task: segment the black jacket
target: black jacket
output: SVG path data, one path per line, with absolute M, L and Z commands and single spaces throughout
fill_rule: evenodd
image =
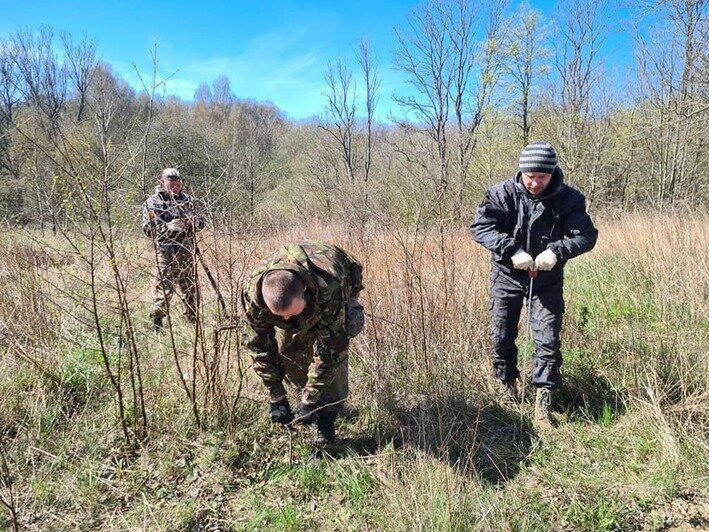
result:
M 474 240 L 492 252 L 493 273 L 501 273 L 523 283 L 528 277 L 527 272 L 513 269 L 511 257 L 519 251 L 527 251 L 533 258 L 546 249 L 552 249 L 559 259 L 552 271 L 539 273 L 541 285 L 556 281 L 563 277 L 563 268 L 567 260 L 593 249 L 599 234 L 586 211 L 585 197 L 582 193 L 564 183 L 562 170 L 558 166 L 553 173 L 551 182 L 540 198 L 532 198 L 522 183 L 521 173 L 489 189 L 477 210 L 471 229 Z

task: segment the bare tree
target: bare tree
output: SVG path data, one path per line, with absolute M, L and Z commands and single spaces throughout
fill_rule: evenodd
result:
M 10 57 L 19 76 L 17 86 L 21 99 L 28 105 L 27 128 L 35 129 L 31 137 L 43 136 L 49 146 L 57 147 L 60 142 L 61 115 L 67 96 L 68 79 L 66 67 L 60 62 L 53 45 L 53 31 L 47 26 L 42 26 L 36 34 L 29 30 L 17 30 L 9 39 L 9 45 L 12 51 Z M 47 154 L 41 151 L 34 145 L 26 150 L 33 154 L 30 166 L 41 230 L 44 231 L 46 222 L 51 221 L 53 233 L 57 232 L 57 203 L 55 195 L 56 189 L 52 179 L 53 173 L 53 165 Z
M 14 120 L 16 107 L 21 99 L 21 76 L 16 63 L 13 59 L 12 45 L 11 41 L 0 40 L 0 169 L 15 178 L 19 178 L 19 173 L 13 161 L 11 146 L 11 127 Z
M 415 8 L 408 20 L 407 31 L 395 30 L 398 46 L 394 56 L 394 66 L 407 76 L 406 83 L 414 89 L 414 95 L 394 95 L 394 101 L 414 116 L 416 122 L 422 124 L 422 132 L 433 141 L 436 151 L 438 192 L 439 196 L 447 195 L 449 184 L 449 154 L 447 126 L 451 105 L 450 94 L 452 82 L 451 75 L 452 49 L 450 45 L 451 36 L 444 22 L 448 15 L 449 4 L 442 0 L 433 0 L 428 3 Z
M 446 24 L 451 35 L 450 40 L 453 52 L 452 61 L 452 81 L 451 88 L 456 127 L 457 139 L 458 186 L 454 208 L 454 215 L 456 219 L 460 218 L 467 178 L 467 173 L 470 163 L 470 156 L 475 144 L 475 132 L 482 118 L 482 109 L 468 100 L 472 96 L 469 88 L 473 81 L 472 75 L 476 60 L 473 31 L 476 13 L 469 3 L 464 0 L 457 0 L 451 11 L 446 14 Z M 475 107 L 474 116 L 469 121 L 467 110 L 471 107 Z M 487 83 L 483 83 L 482 91 L 487 92 Z M 489 45 L 495 46 L 494 42 Z
M 41 117 L 48 121 L 48 128 L 55 133 L 59 126 L 60 114 L 67 96 L 67 82 L 68 78 L 66 66 L 61 64 L 53 47 L 53 30 L 47 26 L 42 26 L 36 36 L 29 30 L 18 30 L 10 39 L 13 52 L 12 57 L 16 67 L 20 73 L 22 81 L 22 90 L 24 99 L 33 105 Z
M 216 118 L 222 122 L 228 119 L 235 98 L 231 90 L 231 83 L 229 79 L 226 75 L 221 75 L 212 82 L 211 101 L 213 108 L 217 113 Z
M 76 121 L 80 122 L 83 116 L 86 103 L 86 97 L 94 70 L 97 63 L 96 54 L 96 43 L 85 39 L 75 44 L 71 35 L 67 33 L 64 33 L 60 36 L 64 46 L 66 58 L 67 72 L 68 77 L 72 84 L 75 91 L 75 97 L 77 101 L 77 114 Z
M 194 94 L 193 99 L 196 105 L 208 105 L 212 100 L 212 95 L 210 87 L 207 83 L 203 82 L 204 83 L 200 83 Z
M 312 151 L 309 155 L 306 164 L 306 168 L 308 179 L 314 197 L 321 205 L 327 217 L 334 215 L 337 185 L 337 167 L 339 163 L 333 152 L 328 149 L 321 135 L 314 134 L 312 141 Z
M 706 51 L 709 46 L 707 2 L 694 0 L 667 0 L 660 2 L 639 2 L 635 5 L 641 12 L 650 9 L 654 10 L 662 24 L 662 31 L 649 32 L 652 37 L 645 37 L 638 33 L 636 37 L 639 47 L 640 78 L 644 92 L 642 96 L 646 104 L 644 108 L 642 157 L 651 162 L 646 167 L 654 186 L 653 201 L 658 207 L 664 207 L 668 201 L 674 202 L 678 197 L 699 199 L 706 189 L 707 183 L 705 168 L 708 162 L 709 102 L 707 95 L 707 60 Z
M 265 106 L 252 103 L 240 106 L 240 119 L 238 128 L 234 130 L 236 146 L 235 158 L 240 176 L 246 187 L 248 196 L 248 212 L 252 217 L 256 211 L 257 203 L 265 185 L 266 180 L 269 175 L 268 160 L 275 148 L 279 130 L 282 125 L 282 120 L 276 109 L 270 106 Z
M 336 142 L 348 180 L 353 185 L 355 181 L 356 155 L 355 137 L 356 133 L 356 86 L 352 79 L 352 72 L 346 65 L 343 59 L 339 59 L 333 63 L 328 63 L 325 77 L 328 90 L 326 94 L 328 120 L 320 123 L 320 127 L 329 134 Z
M 541 16 L 539 12 L 531 8 L 528 3 L 522 3 L 516 13 L 509 40 L 507 71 L 513 80 L 512 84 L 515 95 L 515 115 L 518 120 L 517 125 L 521 131 L 521 143 L 523 147 L 529 143 L 531 130 L 530 113 L 532 105 L 532 96 L 533 82 L 540 70 L 538 63 L 547 55 L 542 45 L 546 37 L 546 32 L 541 26 Z
M 606 28 L 600 0 L 573 0 L 563 6 L 563 12 L 558 18 L 557 39 L 555 39 L 555 64 L 558 83 L 552 82 L 553 87 L 558 85 L 559 91 L 555 95 L 554 127 L 559 128 L 557 141 L 560 157 L 565 165 L 567 180 L 571 184 L 583 177 L 590 154 L 585 143 L 592 118 L 594 90 L 599 82 L 599 51 L 603 41 Z
M 453 82 L 452 86 L 457 137 L 457 196 L 454 205 L 454 218 L 461 219 L 468 183 L 468 175 L 472 159 L 478 140 L 478 131 L 492 101 L 494 92 L 501 75 L 502 63 L 502 35 L 503 13 L 506 6 L 506 1 L 491 0 L 487 5 L 487 21 L 485 37 L 479 52 L 475 45 L 472 32 L 475 27 L 483 22 L 483 14 L 470 9 L 465 0 L 458 0 L 455 10 L 451 14 L 449 21 L 454 52 L 453 61 Z
M 365 192 L 365 206 L 368 206 L 368 185 L 372 162 L 373 131 L 374 113 L 378 102 L 379 96 L 380 78 L 373 61 L 371 50 L 368 42 L 364 40 L 360 42 L 358 59 L 364 77 L 365 91 L 366 121 L 366 136 L 364 162 L 364 172 L 363 176 Z
M 439 201 L 444 205 L 450 198 L 449 194 L 452 176 L 456 176 L 456 186 L 453 198 L 453 214 L 457 217 L 461 216 L 471 159 L 477 142 L 477 131 L 489 106 L 500 75 L 501 43 L 500 31 L 505 2 L 489 1 L 483 10 L 468 0 L 451 1 L 433 0 L 415 9 L 410 19 L 408 33 L 396 32 L 399 45 L 394 58 L 396 67 L 407 75 L 407 83 L 415 90 L 411 96 L 394 96 L 395 101 L 415 117 L 415 123 L 421 124 L 421 131 L 434 143 Z M 455 140 L 455 175 L 451 171 L 451 158 L 449 142 L 452 135 Z M 485 28 L 483 36 L 478 36 L 483 43 L 482 50 L 478 48 L 475 32 L 481 26 Z M 448 129 L 451 117 L 455 122 L 454 136 Z
M 158 61 L 157 50 L 157 44 L 156 42 L 151 50 L 152 64 L 152 76 L 151 83 L 147 84 L 134 64 L 133 65 L 144 91 L 149 95 L 145 123 L 143 129 L 141 151 L 142 149 L 141 166 L 140 183 L 143 196 L 147 196 L 148 190 L 146 181 L 147 173 L 149 149 L 149 142 L 154 114 L 154 108 L 156 91 L 166 80 L 159 82 L 157 78 Z

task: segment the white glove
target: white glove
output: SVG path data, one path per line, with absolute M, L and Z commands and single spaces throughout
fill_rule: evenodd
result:
M 186 222 L 182 219 L 174 219 L 168 222 L 166 226 L 168 231 L 178 233 L 186 231 Z
M 511 257 L 512 262 L 514 269 L 524 270 L 528 270 L 534 267 L 534 261 L 528 253 L 524 251 L 520 251 Z
M 552 269 L 556 264 L 558 259 L 556 254 L 550 249 L 546 249 L 536 257 L 535 264 L 537 270 L 544 271 L 548 271 Z

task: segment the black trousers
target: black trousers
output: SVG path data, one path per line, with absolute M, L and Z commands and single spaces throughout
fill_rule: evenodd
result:
M 560 334 L 564 309 L 563 290 L 563 276 L 551 284 L 534 281 L 531 302 L 531 312 L 529 317 L 534 341 L 534 364 L 532 381 L 535 386 L 553 389 L 561 387 L 561 376 L 560 369 L 562 362 Z M 519 377 L 517 340 L 521 311 L 528 294 L 529 284 L 499 274 L 492 276 L 489 309 L 492 345 L 492 360 L 495 377 L 504 382 L 509 382 Z

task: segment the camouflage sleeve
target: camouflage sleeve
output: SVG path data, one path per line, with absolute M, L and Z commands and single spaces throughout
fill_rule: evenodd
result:
M 346 257 L 349 269 L 349 278 L 350 290 L 349 297 L 355 297 L 364 289 L 363 282 L 363 267 L 361 263 L 350 254 L 343 250 L 341 250 Z
M 282 386 L 283 370 L 278 357 L 277 345 L 274 326 L 267 323 L 260 319 L 258 310 L 249 297 L 248 283 L 241 294 L 242 317 L 242 344 L 251 356 L 255 372 L 262 380 L 265 386 L 270 389 Z
M 160 219 L 155 216 L 155 206 L 151 198 L 149 198 L 143 205 L 143 233 L 149 238 L 154 238 L 162 235 L 165 231 L 165 225 Z
M 342 356 L 347 350 L 349 345 L 349 339 L 346 328 L 346 315 L 344 303 L 339 294 L 327 303 L 321 320 L 317 328 L 315 351 L 315 355 L 309 369 L 307 382 L 303 391 L 302 402 L 310 404 L 317 403 L 324 388 L 332 379 L 336 370 L 341 362 Z
M 151 197 L 143 204 L 142 221 L 142 228 L 145 235 L 150 238 L 159 238 L 163 237 L 167 230 L 165 221 L 157 214 L 153 198 Z
M 191 221 L 195 232 L 202 230 L 206 224 L 205 216 L 206 210 L 206 206 L 201 200 L 193 199 L 193 215 Z
M 150 213 L 147 202 L 143 204 L 142 213 L 142 229 L 145 235 L 152 238 L 153 234 L 154 224 L 150 217 Z

